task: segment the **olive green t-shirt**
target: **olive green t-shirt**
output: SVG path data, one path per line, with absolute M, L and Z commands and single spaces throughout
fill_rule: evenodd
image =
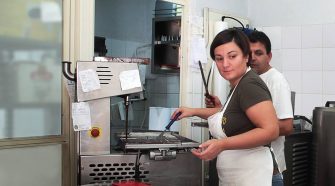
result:
M 255 126 L 249 119 L 246 114 L 246 110 L 250 107 L 256 104 L 267 100 L 271 100 L 271 95 L 266 85 L 258 75 L 253 71 L 251 70 L 245 74 L 242 78 L 237 86 L 225 111 L 223 115 L 222 122 L 222 126 L 227 136 L 232 136 L 240 134 L 246 132 L 255 128 Z

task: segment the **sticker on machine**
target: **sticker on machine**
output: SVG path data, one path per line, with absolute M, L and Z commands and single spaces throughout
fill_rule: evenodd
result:
M 77 103 L 72 103 L 72 113 L 73 125 L 74 131 L 78 131 L 87 130 L 91 129 L 91 120 L 89 104 L 86 102 L 79 102 Z
M 100 82 L 97 74 L 94 70 L 90 69 L 86 69 L 88 70 L 83 70 L 78 72 L 79 79 L 82 87 L 82 91 L 85 92 L 89 92 L 95 90 L 97 90 L 101 88 L 100 86 Z
M 129 89 L 141 87 L 141 82 L 139 72 L 139 70 L 128 70 L 126 71 L 122 71 L 119 76 L 120 81 L 121 85 L 121 89 L 124 90 L 129 90 Z

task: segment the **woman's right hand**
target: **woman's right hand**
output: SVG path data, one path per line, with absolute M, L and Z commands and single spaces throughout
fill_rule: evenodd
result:
M 207 108 L 221 108 L 222 106 L 220 99 L 217 96 L 211 95 L 210 94 L 206 96 L 205 99 L 205 104 Z
M 212 139 L 205 142 L 198 146 L 200 147 L 192 151 L 192 153 L 199 158 L 203 160 L 208 161 L 214 159 L 218 154 L 224 150 L 222 146 L 223 146 L 222 140 L 214 139 Z
M 192 117 L 193 115 L 193 110 L 195 109 L 186 107 L 181 107 L 177 109 L 176 109 L 172 115 L 171 114 L 171 119 L 173 119 L 176 115 L 176 114 L 180 112 L 181 113 L 179 117 L 176 119 L 179 120 L 185 117 Z

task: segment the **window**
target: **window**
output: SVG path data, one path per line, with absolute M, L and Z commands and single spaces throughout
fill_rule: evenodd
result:
M 53 135 L 61 135 L 61 76 L 62 26 L 62 0 L 30 0 L 26 1 L 12 0 L 6 0 L 1 3 L 0 10 L 2 13 L 0 20 L 0 118 L 0 139 L 24 137 L 31 137 Z

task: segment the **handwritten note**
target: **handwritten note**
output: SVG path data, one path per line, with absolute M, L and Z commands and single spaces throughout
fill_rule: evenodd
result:
M 122 71 L 119 76 L 120 81 L 121 85 L 121 89 L 124 90 L 128 90 L 134 88 L 141 87 L 141 83 L 140 79 L 139 70 L 129 70 L 127 71 Z
M 95 90 L 97 90 L 101 88 L 100 86 L 100 82 L 97 74 L 94 70 L 90 69 L 86 69 L 88 70 L 79 71 L 78 73 L 83 92 L 89 92 Z
M 192 37 L 191 48 L 191 59 L 193 63 L 190 64 L 192 67 L 199 68 L 198 61 L 201 61 L 201 63 L 207 63 L 207 59 L 206 46 L 204 38 L 196 36 L 198 37 Z
M 86 102 L 81 102 L 77 103 L 72 103 L 72 111 L 73 127 L 75 131 L 88 130 L 91 128 L 91 120 L 89 104 Z

